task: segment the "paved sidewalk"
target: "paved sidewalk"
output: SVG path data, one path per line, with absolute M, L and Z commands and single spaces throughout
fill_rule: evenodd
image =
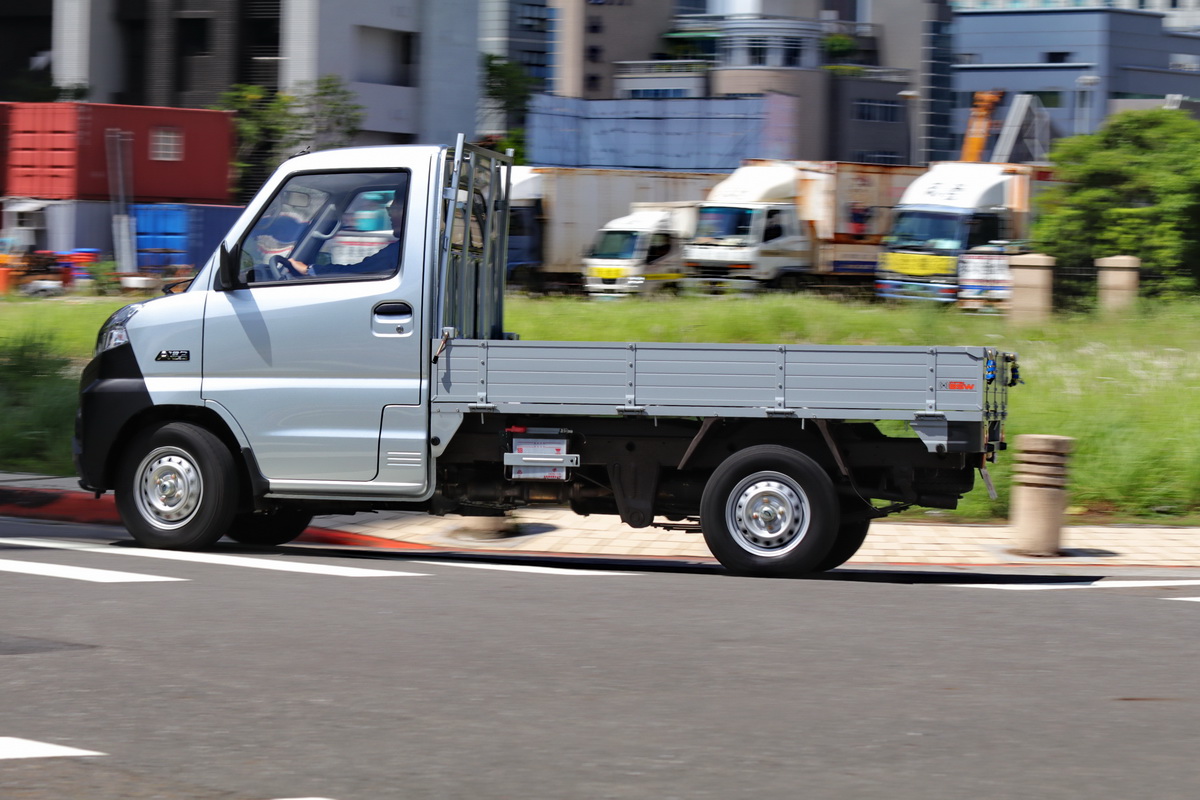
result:
M 849 564 L 1072 565 L 1096 564 L 1179 567 L 1200 566 L 1200 530 L 1189 528 L 1068 526 L 1063 529 L 1061 558 L 1032 558 L 1012 552 L 1018 541 L 1008 526 L 876 521 L 865 543 Z M 517 553 L 566 553 L 613 556 L 712 558 L 700 534 L 650 528 L 632 529 L 609 516 L 580 517 L 567 510 L 520 510 L 509 523 L 487 518 L 436 517 L 400 511 L 314 519 L 314 525 L 360 535 L 400 541 L 442 549 L 503 551 Z
M 493 518 L 436 517 L 414 512 L 385 512 L 316 517 L 306 537 L 308 541 L 373 546 L 400 546 L 447 551 L 488 551 L 529 554 L 568 554 L 676 558 L 712 560 L 701 534 L 653 528 L 631 529 L 610 516 L 578 516 L 567 510 L 522 510 L 506 521 Z M 848 564 L 947 565 L 1089 565 L 1176 567 L 1200 567 L 1200 529 L 1150 526 L 1064 526 L 1061 557 L 1033 558 L 1012 552 L 1019 541 L 1007 526 L 947 524 L 932 519 L 928 522 L 874 522 L 863 548 Z M 18 516 L 97 523 L 118 524 L 111 493 L 97 499 L 79 489 L 74 478 L 54 478 L 16 473 L 0 473 L 0 516 Z

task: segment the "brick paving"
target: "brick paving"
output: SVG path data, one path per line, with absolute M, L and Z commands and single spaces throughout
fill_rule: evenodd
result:
M 1184 567 L 1200 566 L 1200 529 L 1142 525 L 1102 526 L 1064 526 L 1059 557 L 1028 557 L 1017 552 L 1022 541 L 1018 533 L 1005 525 L 977 525 L 879 520 L 873 523 L 865 544 L 849 564 L 1037 565 L 1094 565 Z M 313 527 L 445 550 L 485 550 L 519 553 L 542 553 L 611 556 L 633 555 L 708 560 L 712 557 L 700 534 L 655 528 L 631 529 L 609 515 L 582 517 L 564 509 L 523 510 L 508 518 L 434 517 L 414 512 L 386 512 L 317 517 Z M 38 517 L 108 524 L 117 521 L 110 493 L 97 500 L 78 489 L 75 479 L 0 472 L 0 516 Z

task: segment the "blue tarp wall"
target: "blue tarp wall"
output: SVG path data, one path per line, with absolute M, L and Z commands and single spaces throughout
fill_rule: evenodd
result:
M 737 168 L 745 158 L 789 158 L 795 135 L 792 124 L 795 97 L 772 93 L 747 97 L 688 99 L 590 100 L 536 94 L 531 100 L 526 125 L 528 161 L 531 165 L 594 168 L 658 169 L 684 171 L 727 171 Z

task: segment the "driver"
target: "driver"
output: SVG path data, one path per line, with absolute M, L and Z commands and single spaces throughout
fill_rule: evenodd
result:
M 352 264 L 334 264 L 308 265 L 296 259 L 288 259 L 293 270 L 300 276 L 317 277 L 332 275 L 386 274 L 394 270 L 399 260 L 404 218 L 404 206 L 399 192 L 397 192 L 387 207 L 387 212 L 396 240 L 372 255 Z

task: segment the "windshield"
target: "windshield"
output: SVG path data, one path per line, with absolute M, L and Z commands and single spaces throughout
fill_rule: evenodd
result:
M 745 245 L 750 241 L 755 211 L 751 209 L 726 207 L 705 207 L 700 210 L 695 241 L 702 244 Z
M 590 257 L 600 259 L 630 259 L 634 258 L 638 242 L 638 233 L 631 231 L 601 231 Z
M 885 239 L 884 244 L 893 248 L 937 250 L 962 250 L 963 220 L 962 215 L 926 211 L 898 210 L 895 215 L 890 234 Z

